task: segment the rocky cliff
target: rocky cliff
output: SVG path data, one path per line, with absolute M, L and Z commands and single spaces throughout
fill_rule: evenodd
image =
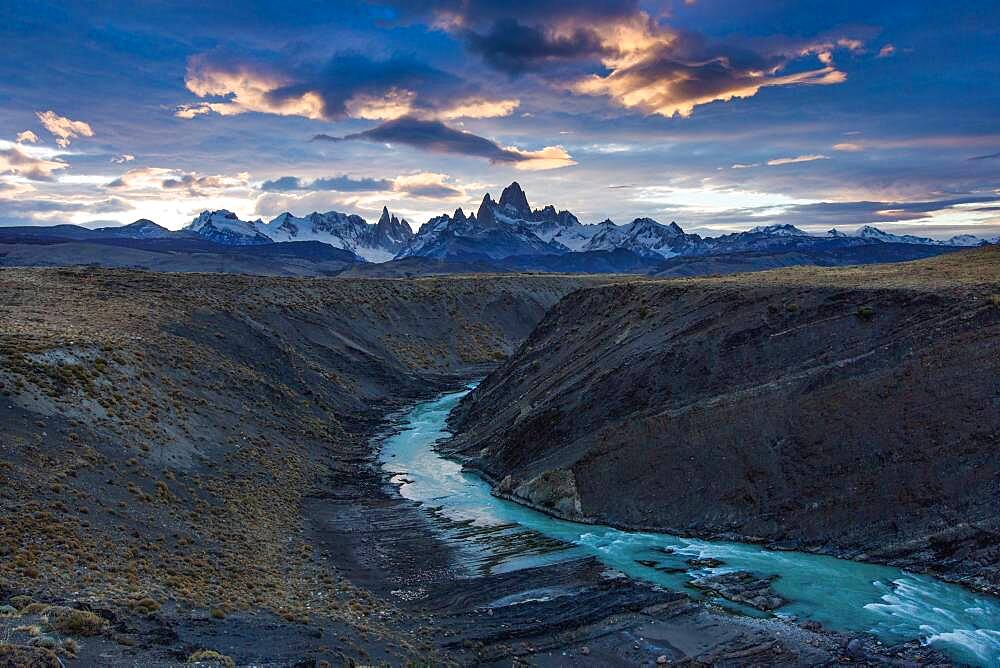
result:
M 781 547 L 811 549 L 935 572 L 996 593 L 1000 588 L 1000 374 L 1000 249 L 979 249 L 906 264 L 830 269 L 801 268 L 748 275 L 612 285 L 574 292 L 553 308 L 515 355 L 465 399 L 451 419 L 456 436 L 447 446 L 498 482 L 500 492 L 570 518 L 699 535 L 737 537 Z

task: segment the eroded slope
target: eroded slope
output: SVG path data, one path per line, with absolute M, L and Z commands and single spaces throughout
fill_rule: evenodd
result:
M 483 372 L 515 348 L 556 300 L 592 278 L 487 276 L 410 280 L 287 279 L 205 274 L 158 274 L 119 270 L 0 270 L 0 606 L 14 600 L 23 610 L 3 625 L 25 629 L 2 640 L 26 644 L 37 615 L 55 603 L 101 610 L 102 629 L 79 647 L 83 663 L 152 665 L 182 662 L 194 648 L 236 644 L 238 661 L 294 662 L 306 655 L 363 659 L 373 645 L 381 649 L 376 658 L 393 662 L 433 653 L 422 620 L 400 613 L 345 578 L 310 536 L 307 497 L 341 493 L 329 481 L 368 477 L 369 439 L 388 409 Z
M 451 421 L 457 435 L 450 446 L 496 481 L 499 492 L 566 517 L 703 535 L 737 536 L 781 546 L 817 549 L 938 572 L 994 592 L 1000 589 L 1000 302 L 1000 251 L 990 248 L 906 264 L 823 270 L 804 268 L 737 276 L 613 285 L 573 293 L 553 308 L 517 353 L 464 400 Z

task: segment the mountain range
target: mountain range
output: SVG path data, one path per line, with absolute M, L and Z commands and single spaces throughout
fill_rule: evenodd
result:
M 664 224 L 644 216 L 620 226 L 610 220 L 585 225 L 572 213 L 550 205 L 533 210 L 522 187 L 515 181 L 503 190 L 498 201 L 486 193 L 477 211 L 468 213 L 461 209 L 432 218 L 415 233 L 408 221 L 384 209 L 374 225 L 360 216 L 334 211 L 314 212 L 300 218 L 287 211 L 266 223 L 261 219 L 248 221 L 227 210 L 203 211 L 185 228 L 173 232 L 145 218 L 125 226 L 90 229 L 72 225 L 0 228 L 0 242 L 45 238 L 124 243 L 133 240 L 163 245 L 167 239 L 190 244 L 197 241 L 231 250 L 292 242 L 316 242 L 347 252 L 341 257 L 360 263 L 405 262 L 410 269 L 425 261 L 473 264 L 508 270 L 658 273 L 676 271 L 703 273 L 711 267 L 747 267 L 755 269 L 792 264 L 843 264 L 914 259 L 963 247 L 1000 243 L 1000 237 L 984 238 L 963 234 L 946 240 L 888 233 L 867 224 L 850 234 L 833 229 L 823 235 L 814 235 L 788 224 L 763 226 L 710 238 L 686 232 L 675 222 Z M 281 251 L 278 255 L 302 253 L 303 245 L 292 251 Z

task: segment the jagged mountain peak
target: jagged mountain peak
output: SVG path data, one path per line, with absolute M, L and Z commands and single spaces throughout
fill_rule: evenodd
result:
M 761 234 L 771 236 L 809 236 L 808 233 L 790 224 L 774 224 L 766 226 L 756 226 L 748 231 L 752 234 Z
M 381 216 L 374 229 L 375 241 L 377 245 L 391 246 L 398 251 L 397 247 L 407 242 L 412 238 L 414 233 L 407 220 L 390 213 L 388 207 L 384 205 Z
M 502 208 L 506 208 L 514 212 L 524 215 L 531 215 L 531 209 L 523 190 L 518 182 L 514 181 L 502 191 L 498 204 Z
M 380 218 L 376 225 L 383 226 L 387 226 L 391 225 L 394 221 L 398 222 L 398 219 L 393 215 L 391 215 L 387 207 L 388 206 L 383 206 Z
M 663 225 L 654 219 L 647 217 L 641 217 L 633 220 L 631 224 L 631 228 L 657 228 L 670 235 L 683 235 L 685 231 L 673 221 L 667 225 Z
M 487 224 L 495 222 L 495 219 L 493 215 L 493 209 L 496 205 L 489 193 L 486 193 L 484 196 L 477 213 L 476 216 L 479 222 L 483 224 Z
M 906 234 L 900 235 L 886 232 L 872 225 L 864 225 L 855 232 L 855 236 L 867 239 L 871 239 L 888 243 L 906 243 L 926 245 L 940 245 L 944 243 L 933 239 Z
M 200 213 L 185 229 L 213 242 L 225 245 L 252 245 L 272 243 L 273 239 L 263 232 L 264 224 L 262 220 L 250 221 L 241 220 L 235 213 L 225 209 L 212 211 L 206 210 Z

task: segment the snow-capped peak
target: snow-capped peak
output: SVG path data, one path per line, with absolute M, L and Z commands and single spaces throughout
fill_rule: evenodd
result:
M 942 242 L 928 238 L 911 235 L 899 235 L 885 232 L 871 225 L 865 225 L 856 231 L 855 236 L 867 239 L 871 239 L 888 243 L 903 243 L 927 245 L 941 245 Z
M 367 261 L 382 262 L 391 259 L 408 243 L 413 234 L 407 222 L 393 215 L 384 207 L 380 221 L 375 224 L 369 224 L 361 216 L 334 211 L 322 213 L 314 212 L 303 218 L 299 218 L 287 212 L 281 214 L 264 226 L 264 232 L 276 241 L 319 241 L 354 253 Z
M 186 229 L 210 241 L 226 245 L 250 245 L 266 243 L 271 243 L 272 239 L 262 231 L 263 221 L 259 219 L 255 221 L 243 221 L 233 212 L 226 210 L 206 211 L 198 215 Z
M 964 234 L 962 235 L 955 235 L 943 242 L 948 245 L 959 246 L 966 246 L 970 247 L 977 246 L 990 242 L 989 241 L 970 234 Z M 993 243 L 997 243 L 995 239 Z
M 749 233 L 760 234 L 771 236 L 809 236 L 808 233 L 790 224 L 776 224 L 765 226 L 757 226 L 748 231 Z

